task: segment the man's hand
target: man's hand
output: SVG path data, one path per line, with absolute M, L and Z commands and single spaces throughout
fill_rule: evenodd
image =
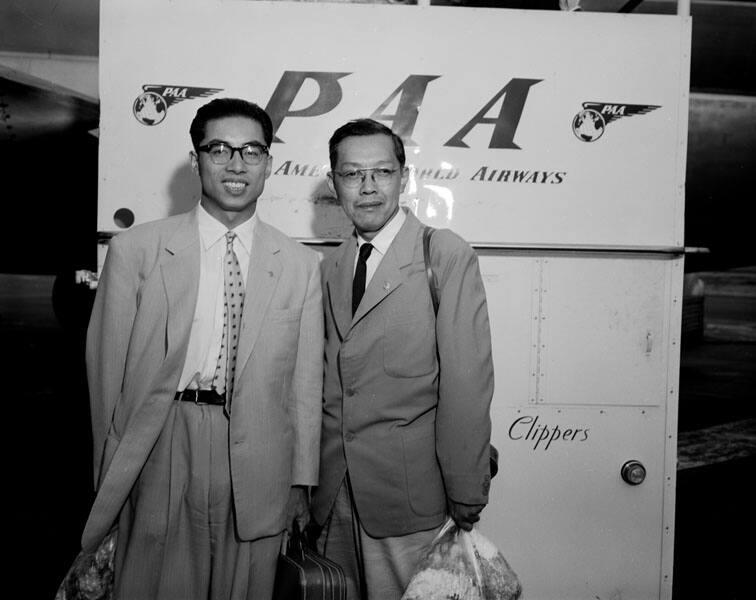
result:
M 473 505 L 454 502 L 454 501 L 448 498 L 448 511 L 455 524 L 461 529 L 465 531 L 471 531 L 474 525 L 480 518 L 480 513 L 486 505 L 483 504 Z
M 292 534 L 293 522 L 296 518 L 300 531 L 304 531 L 305 527 L 308 523 L 310 519 L 309 502 L 306 486 L 292 486 L 290 490 L 289 498 L 287 502 L 286 521 L 287 531 Z

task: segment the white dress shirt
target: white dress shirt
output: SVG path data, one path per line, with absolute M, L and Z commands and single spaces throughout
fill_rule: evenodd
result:
M 374 246 L 366 263 L 366 288 L 376 271 L 382 259 L 385 255 L 404 222 L 406 218 L 404 210 L 400 207 L 396 214 L 392 217 L 376 235 L 373 239 L 369 241 L 364 239 L 361 235 L 357 234 L 357 250 L 355 256 L 353 272 L 355 271 L 360 247 L 365 243 L 370 243 Z
M 224 284 L 223 263 L 226 250 L 225 236 L 227 228 L 207 212 L 202 206 L 197 205 L 197 212 L 201 250 L 199 286 L 196 307 L 191 329 L 186 359 L 177 391 L 188 389 L 211 389 L 221 345 L 223 329 Z M 249 219 L 232 230 L 237 234 L 232 246 L 239 262 L 246 289 L 246 282 L 254 231 L 258 216 L 254 215 Z

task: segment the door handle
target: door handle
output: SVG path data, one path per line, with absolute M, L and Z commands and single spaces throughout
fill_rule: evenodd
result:
M 628 484 L 633 486 L 642 484 L 645 479 L 646 475 L 646 470 L 643 464 L 637 460 L 629 460 L 622 465 L 621 470 L 621 478 Z

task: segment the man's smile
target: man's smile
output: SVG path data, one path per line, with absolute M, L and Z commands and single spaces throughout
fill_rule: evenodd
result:
M 246 181 L 233 179 L 235 180 L 224 180 L 222 183 L 225 189 L 229 194 L 234 195 L 239 195 L 243 194 L 248 184 Z

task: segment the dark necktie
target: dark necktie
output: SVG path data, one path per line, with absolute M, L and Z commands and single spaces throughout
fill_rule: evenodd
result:
M 366 264 L 373 248 L 370 243 L 365 243 L 360 246 L 357 264 L 353 281 L 352 298 L 352 315 L 354 315 L 364 294 L 366 281 Z

